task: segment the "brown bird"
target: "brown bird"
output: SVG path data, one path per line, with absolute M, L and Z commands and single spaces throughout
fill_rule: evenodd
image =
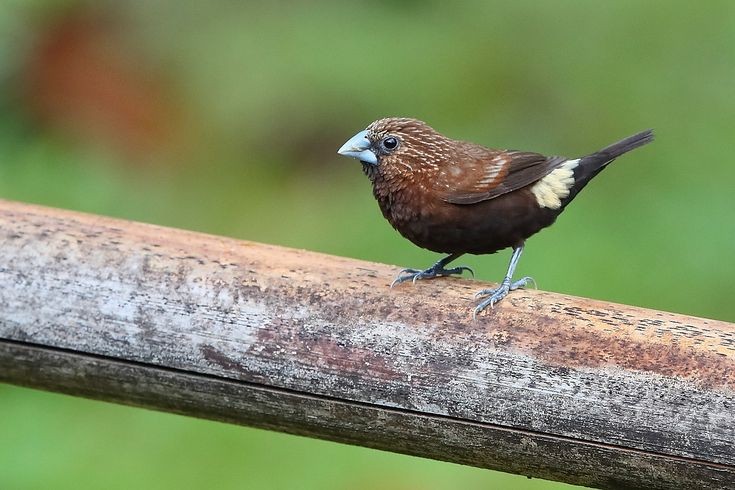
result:
M 339 154 L 358 159 L 373 185 L 373 193 L 384 216 L 399 233 L 420 247 L 448 255 L 426 270 L 403 269 L 390 287 L 409 280 L 427 279 L 473 271 L 465 266 L 444 268 L 463 254 L 491 254 L 511 246 L 513 252 L 507 272 L 498 288 L 480 290 L 475 297 L 485 297 L 474 309 L 473 316 L 503 299 L 511 291 L 526 286 L 534 280 L 527 276 L 513 282 L 513 275 L 526 239 L 552 223 L 585 185 L 618 156 L 652 141 L 653 133 L 650 129 L 633 135 L 592 154 L 574 159 L 522 151 L 491 149 L 473 143 L 447 138 L 420 120 L 408 118 L 385 118 L 376 121 L 350 139 L 338 150 Z

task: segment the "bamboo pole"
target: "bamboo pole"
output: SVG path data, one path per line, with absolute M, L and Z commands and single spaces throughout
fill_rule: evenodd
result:
M 396 269 L 390 266 L 0 200 L 0 381 L 337 441 L 600 488 L 735 488 L 735 324 L 532 290 L 518 291 L 473 322 L 471 298 L 479 283 L 448 278 L 388 289 Z

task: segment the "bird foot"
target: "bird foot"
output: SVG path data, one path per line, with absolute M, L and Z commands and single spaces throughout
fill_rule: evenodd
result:
M 499 302 L 508 295 L 510 291 L 524 288 L 532 283 L 535 289 L 537 286 L 535 280 L 531 277 L 527 276 L 513 282 L 507 277 L 501 283 L 498 288 L 485 289 L 478 291 L 475 295 L 476 298 L 483 296 L 489 296 L 478 304 L 473 313 L 473 319 L 488 306 L 492 309 Z
M 390 287 L 392 288 L 397 285 L 410 280 L 413 283 L 420 279 L 431 279 L 437 277 L 441 277 L 453 275 L 461 275 L 464 271 L 468 271 L 474 278 L 474 271 L 470 268 L 466 266 L 460 266 L 449 269 L 445 269 L 442 265 L 435 264 L 435 265 L 425 270 L 412 269 L 412 268 L 403 269 L 396 277 Z

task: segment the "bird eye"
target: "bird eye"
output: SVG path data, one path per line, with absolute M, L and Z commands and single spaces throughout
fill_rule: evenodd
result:
M 386 150 L 390 151 L 395 150 L 398 146 L 398 140 L 394 137 L 387 137 L 382 140 L 382 145 Z

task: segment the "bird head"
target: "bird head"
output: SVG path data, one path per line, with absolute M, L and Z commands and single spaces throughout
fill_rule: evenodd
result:
M 339 149 L 338 153 L 361 161 L 369 176 L 373 176 L 378 168 L 386 169 L 401 167 L 411 172 L 419 170 L 424 166 L 434 166 L 449 155 L 449 140 L 421 121 L 409 118 L 384 118 L 373 122 L 364 130 L 359 132 L 351 138 Z

